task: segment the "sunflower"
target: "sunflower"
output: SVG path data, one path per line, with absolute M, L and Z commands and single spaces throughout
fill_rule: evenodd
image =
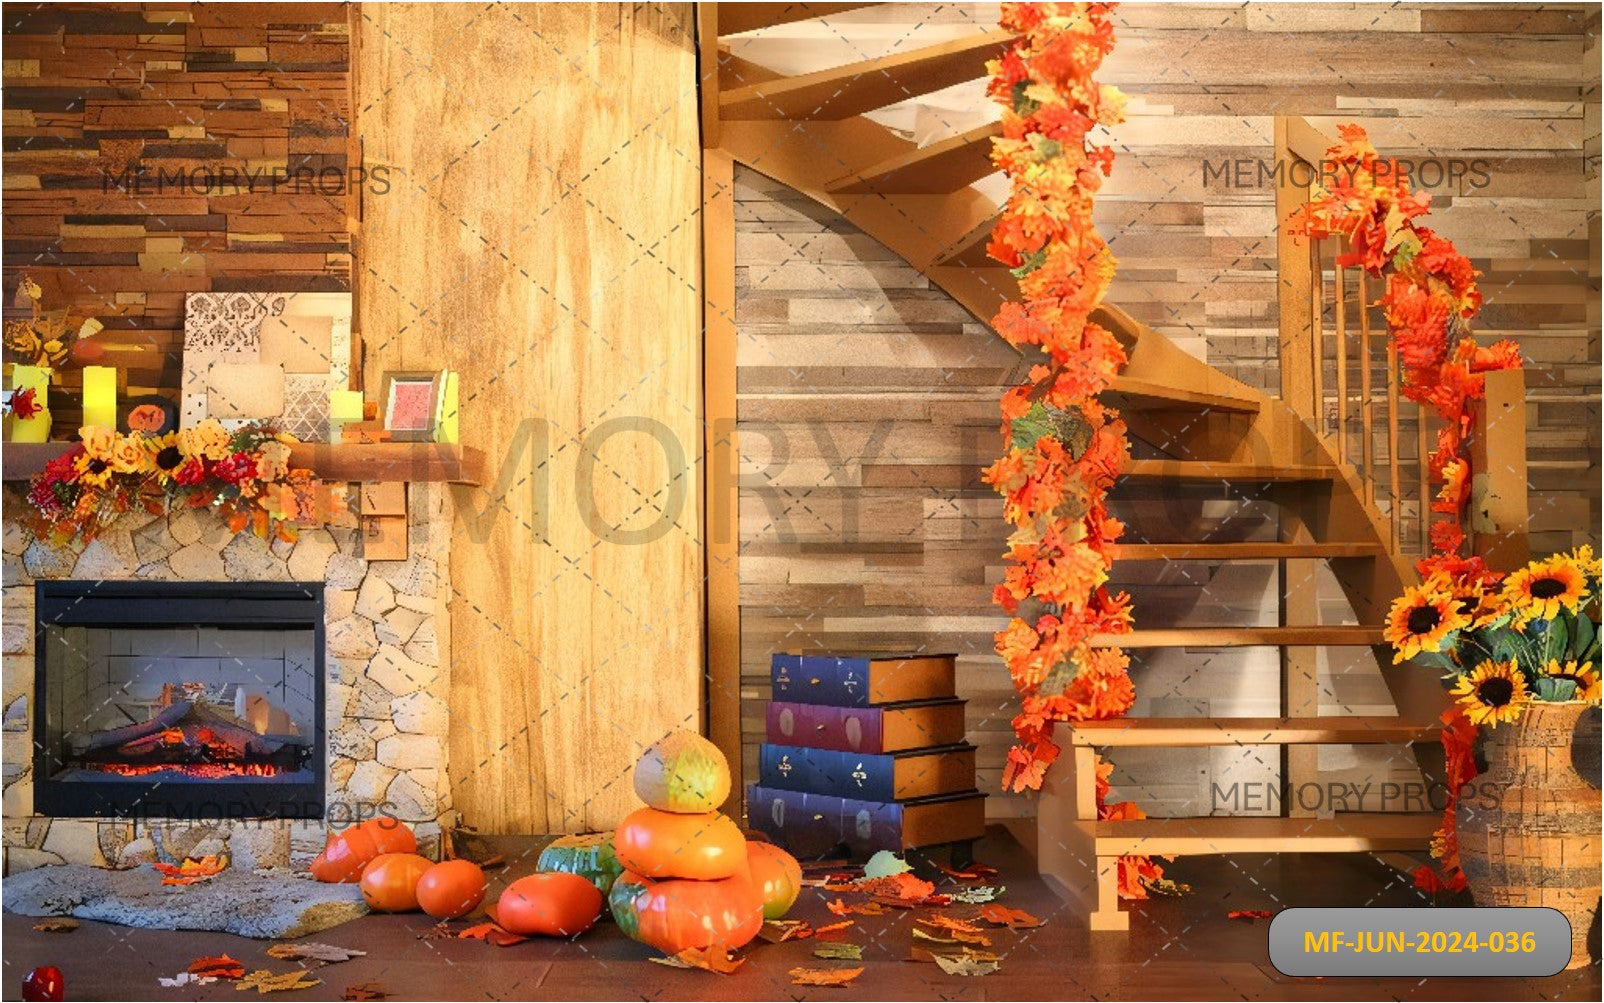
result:
M 76 479 L 80 484 L 96 488 L 103 488 L 108 484 L 114 471 L 110 460 L 85 451 L 79 454 L 74 462 L 74 468 L 76 472 Z
M 1582 663 L 1579 667 L 1575 661 L 1563 662 L 1556 660 L 1550 660 L 1544 670 L 1546 677 L 1575 683 L 1574 699 L 1591 704 L 1599 704 L 1604 693 L 1599 673 L 1590 662 Z
M 1512 722 L 1519 717 L 1530 697 L 1524 676 L 1519 671 L 1514 661 L 1498 662 L 1489 660 L 1483 662 L 1469 674 L 1461 677 L 1451 692 L 1473 724 L 1494 727 L 1501 722 Z
M 1461 608 L 1460 599 L 1456 597 L 1446 576 L 1434 573 L 1420 585 L 1406 588 L 1404 594 L 1393 603 L 1386 622 L 1383 638 L 1395 647 L 1394 664 L 1401 663 L 1421 652 L 1436 652 L 1441 650 L 1448 635 L 1469 625 L 1471 620 Z
M 1512 573 L 1504 580 L 1501 598 L 1504 605 L 1516 614 L 1516 623 L 1522 625 L 1536 618 L 1549 619 L 1557 617 L 1562 608 L 1576 613 L 1587 592 L 1587 581 L 1582 567 L 1569 556 L 1560 554 L 1543 561 L 1529 563 L 1526 567 Z
M 186 457 L 179 445 L 179 435 L 175 431 L 162 436 L 147 438 L 146 444 L 151 453 L 152 468 L 158 479 L 163 483 L 169 481 L 177 470 L 185 461 Z

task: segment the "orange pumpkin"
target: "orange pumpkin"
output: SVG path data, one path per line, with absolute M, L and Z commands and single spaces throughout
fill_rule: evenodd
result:
M 746 867 L 746 842 L 740 830 L 728 817 L 716 812 L 689 814 L 668 812 L 648 807 L 635 811 L 623 820 L 614 833 L 614 849 L 617 860 L 623 868 L 654 879 L 680 878 L 706 881 L 729 878 Z
M 369 907 L 377 911 L 394 912 L 416 911 L 419 907 L 417 887 L 422 876 L 434 865 L 428 859 L 413 853 L 385 853 L 376 857 L 363 868 L 360 880 L 361 895 Z
M 626 870 L 615 882 L 608 898 L 617 925 L 628 936 L 668 954 L 712 947 L 734 950 L 748 943 L 757 935 L 764 921 L 763 902 L 744 867 L 736 875 L 720 880 L 654 880 Z
M 454 919 L 468 914 L 478 907 L 485 895 L 487 887 L 485 875 L 479 866 L 469 861 L 457 859 L 435 864 L 422 874 L 416 885 L 416 900 L 423 912 L 437 919 Z
M 502 892 L 496 907 L 496 920 L 504 929 L 517 934 L 562 937 L 574 937 L 591 929 L 599 918 L 603 905 L 602 894 L 592 882 L 578 875 L 561 872 L 542 872 L 515 881 Z
M 384 818 L 368 820 L 341 832 L 330 834 L 324 849 L 311 865 L 311 874 L 319 881 L 330 883 L 344 883 L 357 882 L 367 864 L 383 853 L 414 853 L 417 848 L 415 836 L 405 824 L 396 819 Z
M 774 844 L 761 841 L 748 841 L 747 846 L 747 859 L 752 881 L 763 903 L 764 919 L 775 920 L 782 918 L 794 904 L 801 890 L 802 872 L 800 865 L 793 856 Z

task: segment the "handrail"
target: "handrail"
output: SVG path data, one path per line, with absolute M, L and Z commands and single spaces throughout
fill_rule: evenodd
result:
M 1339 462 L 1351 463 L 1364 487 L 1364 498 L 1386 516 L 1395 553 L 1428 554 L 1433 496 L 1428 458 L 1435 442 L 1437 420 L 1427 407 L 1409 402 L 1400 392 L 1400 367 L 1396 343 L 1386 335 L 1385 319 L 1376 316 L 1377 278 L 1336 264 L 1337 242 L 1312 240 L 1291 234 L 1285 224 L 1295 209 L 1308 202 L 1333 167 L 1325 152 L 1333 143 L 1303 117 L 1278 117 L 1275 126 L 1278 262 L 1280 266 L 1280 350 L 1282 400 L 1329 446 Z M 1478 464 L 1471 524 L 1466 527 L 1473 551 L 1504 567 L 1525 551 L 1526 463 L 1523 383 L 1519 374 L 1488 373 L 1488 400 L 1476 415 L 1496 414 L 1497 426 L 1472 428 L 1471 438 L 1493 453 L 1486 464 Z M 1484 496 L 1491 494 L 1496 515 L 1482 518 Z M 1375 346 L 1372 330 L 1382 334 L 1383 345 Z

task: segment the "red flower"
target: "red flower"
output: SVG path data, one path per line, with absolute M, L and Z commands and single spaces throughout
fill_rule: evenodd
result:
M 241 451 L 234 453 L 214 465 L 214 474 L 226 482 L 237 485 L 256 476 L 258 465 L 256 454 Z
M 174 471 L 172 478 L 176 483 L 186 486 L 191 486 L 199 484 L 205 479 L 206 473 L 204 462 L 198 457 L 192 457 L 187 460 Z
M 43 410 L 37 399 L 36 387 L 30 387 L 14 392 L 10 398 L 8 408 L 11 414 L 18 419 L 27 420 L 38 416 Z

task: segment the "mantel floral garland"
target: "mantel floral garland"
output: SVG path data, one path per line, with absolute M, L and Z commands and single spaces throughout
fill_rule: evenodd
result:
M 344 498 L 336 491 L 324 498 L 311 471 L 289 467 L 291 437 L 257 424 L 229 432 L 215 419 L 207 419 L 193 428 L 157 436 L 118 433 L 101 425 L 80 428 L 80 441 L 54 459 L 31 481 L 28 500 L 37 512 L 42 534 L 58 544 L 86 544 L 119 516 L 138 506 L 156 516 L 166 512 L 170 499 L 194 508 L 218 507 L 234 533 L 248 530 L 265 539 L 294 540 L 298 524 L 324 521 L 336 514 Z
M 1477 612 L 1487 591 L 1501 579 L 1475 555 L 1465 556 L 1464 512 L 1470 501 L 1471 469 L 1466 439 L 1472 424 L 1471 404 L 1485 396 L 1485 372 L 1522 368 L 1518 345 L 1507 339 L 1485 347 L 1477 344 L 1470 325 L 1483 300 L 1475 282 L 1479 273 L 1450 241 L 1413 222 L 1428 212 L 1430 192 L 1411 193 L 1396 163 L 1380 158 L 1362 127 L 1351 125 L 1339 127 L 1340 141 L 1329 149 L 1319 193 L 1288 223 L 1293 233 L 1316 239 L 1344 237 L 1352 249 L 1337 258 L 1338 265 L 1362 267 L 1371 276 L 1387 278 L 1380 302 L 1402 366 L 1401 393 L 1408 399 L 1433 410 L 1444 423 L 1428 463 L 1433 483 L 1441 485 L 1430 510 L 1442 517 L 1430 526 L 1431 553 L 1416 564 L 1422 579 L 1452 599 L 1446 616 Z M 1442 741 L 1447 757 L 1448 805 L 1431 850 L 1443 863 L 1442 879 L 1425 867 L 1415 877 L 1424 888 L 1462 890 L 1466 882 L 1458 866 L 1455 800 L 1460 790 L 1478 774 L 1472 750 L 1476 729 L 1457 702 L 1443 717 Z M 1399 661 L 1409 652 L 1409 624 L 1389 623 L 1387 639 L 1399 647 Z
M 1009 540 L 1010 566 L 993 599 L 1013 617 L 995 641 L 1023 701 L 1002 783 L 1008 791 L 1039 790 L 1046 770 L 1060 753 L 1051 736 L 1056 722 L 1117 717 L 1135 701 L 1126 655 L 1118 648 L 1091 648 L 1093 635 L 1127 633 L 1131 627 L 1130 596 L 1106 589 L 1113 544 L 1124 528 L 1107 511 L 1106 494 L 1129 456 L 1125 424 L 1097 398 L 1127 361 L 1113 334 L 1089 319 L 1108 290 L 1117 262 L 1093 224 L 1093 197 L 1112 168 L 1113 150 L 1088 140 L 1092 128 L 1122 122 L 1124 95 L 1093 78 L 1114 43 L 1110 3 L 1004 3 L 1000 24 L 1019 35 L 1001 59 L 991 62 L 989 95 L 1002 106 L 1003 135 L 994 142 L 993 161 L 1008 177 L 1012 188 L 987 250 L 1019 279 L 1020 298 L 1002 305 L 992 325 L 1015 347 L 1034 346 L 1046 356 L 1001 401 L 1004 454 L 983 476 L 1005 497 L 1005 517 L 1015 528 Z M 1121 890 L 1139 898 L 1163 873 L 1146 857 L 1122 860 Z M 1103 817 L 1142 817 L 1135 804 L 1103 805 L 1107 770 L 1100 767 L 1098 789 Z

